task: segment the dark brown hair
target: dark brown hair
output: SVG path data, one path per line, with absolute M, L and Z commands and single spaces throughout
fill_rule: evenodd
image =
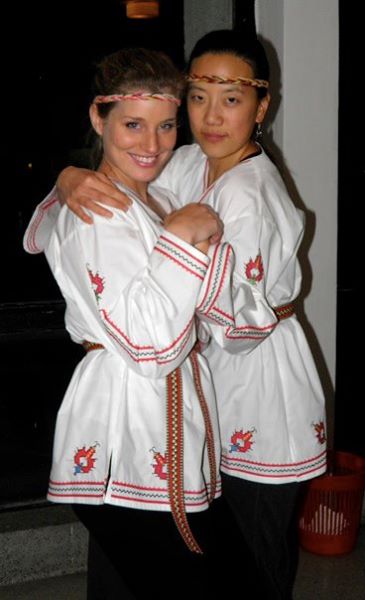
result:
M 181 99 L 185 85 L 183 76 L 167 55 L 159 51 L 142 48 L 125 48 L 103 58 L 97 66 L 94 81 L 94 96 L 101 95 L 124 94 L 141 90 L 153 93 L 169 93 Z M 113 107 L 113 103 L 97 105 L 100 116 L 105 117 Z
M 188 64 L 188 71 L 189 73 L 193 60 L 205 54 L 231 54 L 240 58 L 251 66 L 255 77 L 259 79 L 269 80 L 270 74 L 270 70 L 268 60 L 263 46 L 256 37 L 251 35 L 242 33 L 235 30 L 215 30 L 205 35 L 197 41 L 191 53 Z M 260 99 L 267 95 L 267 88 L 255 88 Z

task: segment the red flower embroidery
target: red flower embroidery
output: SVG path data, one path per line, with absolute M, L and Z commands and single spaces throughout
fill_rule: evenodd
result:
M 96 272 L 94 275 L 91 270 L 91 269 L 87 267 L 88 272 L 93 289 L 95 296 L 97 301 L 99 301 L 101 295 L 104 289 L 104 279 Z
M 78 449 L 74 456 L 74 474 L 76 475 L 80 473 L 88 473 L 94 468 L 96 459 L 93 455 L 96 453 L 96 449 L 99 444 L 97 441 L 95 444 L 87 449 L 84 445 L 83 447 Z
M 230 452 L 239 452 L 244 453 L 251 449 L 254 442 L 253 438 L 253 434 L 257 431 L 253 428 L 254 429 L 244 432 L 243 429 L 234 432 L 234 433 L 231 437 L 231 445 Z
M 313 423 L 312 426 L 313 426 L 316 433 L 316 436 L 320 444 L 324 444 L 326 440 L 325 428 L 323 420 L 318 423 Z
M 251 257 L 249 261 L 245 266 L 245 274 L 250 283 L 254 285 L 255 284 L 263 279 L 264 273 L 262 258 L 260 254 L 258 254 L 254 261 Z
M 167 479 L 167 474 L 166 470 L 167 464 L 167 458 L 166 454 L 163 455 L 154 448 L 153 449 L 152 447 L 151 452 L 153 452 L 155 462 L 152 465 L 154 474 L 160 479 L 165 480 Z

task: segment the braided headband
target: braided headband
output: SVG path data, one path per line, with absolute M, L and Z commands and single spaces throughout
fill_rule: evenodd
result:
M 121 94 L 109 95 L 103 96 L 99 95 L 94 98 L 93 103 L 98 104 L 111 103 L 124 100 L 149 100 L 154 99 L 162 101 L 166 101 L 174 103 L 179 107 L 181 103 L 181 100 L 173 95 L 165 93 L 160 93 L 136 92 L 131 94 Z
M 262 88 L 268 88 L 270 83 L 266 80 L 248 78 L 244 77 L 239 77 L 235 79 L 231 78 L 227 78 L 213 75 L 199 75 L 192 73 L 187 76 L 187 82 L 195 82 L 199 81 L 207 83 L 230 84 L 235 84 L 248 86 Z

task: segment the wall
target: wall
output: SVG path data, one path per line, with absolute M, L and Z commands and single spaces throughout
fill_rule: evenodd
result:
M 222 28 L 231 28 L 233 24 L 233 4 L 232 0 L 184 0 L 185 46 L 185 56 L 188 57 L 196 41 L 203 35 L 211 30 Z
M 302 263 L 304 277 L 303 296 L 304 300 L 302 316 L 320 372 L 327 397 L 330 421 L 333 411 L 333 402 L 336 361 L 336 282 L 337 256 L 337 218 L 338 96 L 338 62 L 339 26 L 338 3 L 331 0 L 257 0 L 256 5 L 256 23 L 258 32 L 266 43 L 274 63 L 275 73 L 280 75 L 280 89 L 274 89 L 274 93 L 280 95 L 280 106 L 277 101 L 273 108 L 277 110 L 272 128 L 273 151 L 284 168 L 288 185 L 295 201 L 305 210 L 307 218 L 307 231 L 303 246 Z

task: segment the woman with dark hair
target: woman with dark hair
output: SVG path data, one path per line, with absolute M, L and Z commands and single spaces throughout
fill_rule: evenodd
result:
M 322 389 L 309 347 L 295 313 L 294 301 L 300 292 L 301 276 L 297 255 L 304 228 L 303 215 L 291 202 L 279 173 L 260 143 L 260 132 L 269 104 L 269 67 L 263 47 L 257 39 L 250 39 L 237 32 L 223 30 L 209 33 L 197 42 L 189 61 L 187 103 L 190 124 L 195 143 L 178 149 L 157 180 L 160 185 L 174 192 L 181 206 L 191 201 L 213 207 L 224 222 L 224 237 L 234 248 L 235 266 L 232 287 L 232 303 L 217 305 L 214 296 L 206 295 L 198 308 L 201 341 L 212 372 L 217 395 L 222 447 L 223 492 L 258 566 L 257 589 L 259 598 L 291 600 L 296 566 L 297 544 L 294 540 L 296 509 L 302 482 L 323 473 L 326 468 L 325 408 Z M 59 178 L 59 192 L 76 213 L 82 216 L 82 204 L 106 216 L 105 207 L 98 206 L 99 201 L 117 202 L 118 195 L 107 182 L 98 182 L 87 172 L 70 167 Z

